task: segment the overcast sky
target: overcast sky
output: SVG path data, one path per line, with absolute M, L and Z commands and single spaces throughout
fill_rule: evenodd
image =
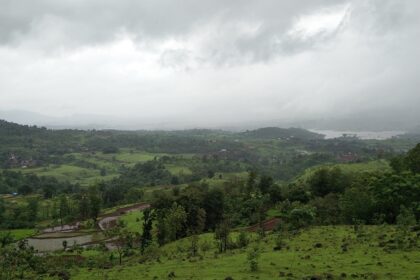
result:
M 420 0 L 364 0 L 356 1 L 308 0 L 290 1 L 268 0 L 249 1 L 229 0 L 146 0 L 0 0 L 0 110 L 3 114 L 21 112 L 23 121 L 31 122 L 31 115 L 22 111 L 28 111 L 58 118 L 73 118 L 86 123 L 105 121 L 116 123 L 130 122 L 139 126 L 192 127 L 212 127 L 251 123 L 279 123 L 315 121 L 343 121 L 343 125 L 350 123 L 382 123 L 384 127 L 401 125 L 412 126 L 420 119 L 419 65 L 420 61 Z

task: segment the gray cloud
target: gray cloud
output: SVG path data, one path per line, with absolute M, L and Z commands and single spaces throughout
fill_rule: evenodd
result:
M 249 1 L 138 0 L 65 0 L 61 1 L 49 0 L 28 1 L 0 0 L 0 110 L 24 110 L 56 116 L 79 115 L 105 115 L 137 120 L 134 123 L 166 123 L 170 125 L 212 126 L 230 123 L 269 122 L 302 122 L 306 120 L 340 119 L 353 120 L 357 125 L 361 116 L 386 123 L 395 118 L 398 124 L 415 125 L 420 115 L 415 105 L 420 103 L 419 85 L 417 71 L 419 60 L 420 2 L 413 0 L 394 1 L 390 0 L 348 1 L 328 0 L 279 1 L 275 0 Z

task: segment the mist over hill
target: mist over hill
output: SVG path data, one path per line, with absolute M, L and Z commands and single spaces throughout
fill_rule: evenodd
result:
M 55 117 L 30 111 L 12 110 L 0 110 L 0 119 L 2 119 L 21 124 L 43 126 L 55 129 L 71 128 L 80 129 L 106 129 L 129 130 L 172 130 L 202 128 L 209 129 L 221 129 L 229 131 L 242 131 L 256 129 L 264 127 L 276 127 L 285 128 L 294 127 L 306 129 L 349 131 L 397 131 L 420 132 L 420 127 L 418 119 L 410 118 L 402 120 L 396 119 L 390 121 L 379 118 L 366 118 L 363 116 L 358 116 L 353 118 L 339 119 L 330 118 L 326 119 L 293 121 L 291 120 L 256 120 L 252 121 L 228 120 L 224 122 L 215 124 L 192 120 L 179 122 L 171 120 L 163 121 L 151 120 L 147 120 L 139 118 L 128 118 L 103 115 L 87 114 L 88 115 L 77 114 L 64 117 Z

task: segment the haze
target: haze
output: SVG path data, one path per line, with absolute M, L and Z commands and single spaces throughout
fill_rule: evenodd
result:
M 295 125 L 309 128 L 376 129 L 404 130 L 417 126 L 420 118 L 420 100 L 418 72 L 420 49 L 420 2 L 415 0 L 387 1 L 330 1 L 326 0 L 288 1 L 269 0 L 255 1 L 186 1 L 83 0 L 59 1 L 49 0 L 27 1 L 0 0 L 0 117 L 22 123 L 56 125 L 162 129 L 199 127 L 216 128 L 273 125 Z

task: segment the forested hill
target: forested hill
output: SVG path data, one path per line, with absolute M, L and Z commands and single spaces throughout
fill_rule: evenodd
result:
M 22 159 L 36 159 L 41 160 L 52 155 L 59 155 L 77 150 L 80 146 L 84 132 L 79 130 L 52 130 L 35 126 L 20 125 L 2 120 L 0 120 L 0 162 L 4 162 L 8 158 L 16 156 Z
M 254 130 L 244 132 L 239 134 L 242 136 L 247 138 L 264 139 L 285 139 L 292 138 L 308 140 L 311 139 L 323 139 L 324 137 L 323 135 L 299 128 L 288 128 L 268 127 L 264 127 L 266 128 L 261 128 Z
M 119 168 L 128 163 L 127 158 L 134 158 L 136 154 L 164 154 L 172 156 L 186 154 L 191 159 L 183 164 L 196 170 L 198 166 L 210 164 L 208 159 L 212 159 L 212 165 L 220 166 L 205 169 L 215 172 L 226 171 L 226 166 L 235 167 L 235 172 L 256 169 L 277 179 L 288 180 L 297 175 L 308 167 L 328 163 L 358 162 L 390 157 L 398 153 L 406 152 L 417 143 L 415 139 L 392 139 L 384 141 L 366 141 L 352 138 L 346 139 L 324 139 L 322 135 L 298 128 L 286 128 L 269 127 L 243 132 L 235 132 L 219 130 L 196 129 L 173 131 L 151 131 L 81 130 L 73 129 L 57 130 L 16 124 L 0 120 L 0 169 L 25 169 L 29 172 L 34 168 L 47 168 L 58 169 L 62 167 L 62 173 L 68 178 L 66 168 L 76 169 L 85 174 L 97 173 L 118 175 Z M 203 174 L 204 169 L 199 172 L 192 172 Z M 87 177 L 79 174 L 78 178 Z

